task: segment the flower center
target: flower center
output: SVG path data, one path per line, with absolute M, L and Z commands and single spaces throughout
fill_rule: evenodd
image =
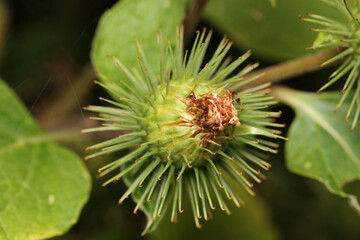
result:
M 207 93 L 198 97 L 196 96 L 194 92 L 190 93 L 187 97 L 181 100 L 187 105 L 187 112 L 191 114 L 194 117 L 191 119 L 182 118 L 183 122 L 188 124 L 195 125 L 200 127 L 202 133 L 207 133 L 203 138 L 203 145 L 206 145 L 206 143 L 212 143 L 210 144 L 221 145 L 213 141 L 216 136 L 225 131 L 225 128 L 230 125 L 235 125 L 239 126 L 240 122 L 237 116 L 239 114 L 233 104 L 234 100 L 233 100 L 232 96 L 234 92 L 227 90 L 223 93 L 219 94 L 212 92 Z

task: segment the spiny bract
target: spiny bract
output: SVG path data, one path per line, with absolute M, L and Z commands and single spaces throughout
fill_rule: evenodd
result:
M 234 75 L 229 75 L 250 56 L 250 51 L 231 63 L 229 58 L 223 60 L 231 45 L 227 39 L 223 39 L 208 63 L 200 69 L 211 37 L 211 33 L 198 33 L 190 54 L 183 55 L 183 32 L 182 28 L 177 31 L 176 44 L 173 50 L 168 39 L 165 44 L 161 34 L 157 36 L 161 51 L 160 56 L 160 70 L 158 75 L 150 69 L 140 45 L 136 42 L 142 75 L 134 68 L 130 71 L 117 59 L 112 59 L 127 76 L 129 81 L 120 86 L 102 76 L 104 83 L 98 83 L 118 98 L 114 101 L 102 99 L 112 105 L 111 107 L 97 106 L 88 106 L 88 110 L 100 113 L 100 117 L 94 118 L 105 122 L 101 127 L 84 130 L 85 132 L 108 131 L 127 131 L 127 133 L 87 148 L 94 150 L 102 150 L 86 157 L 90 158 L 127 149 L 129 153 L 113 161 L 99 170 L 101 177 L 113 171 L 121 170 L 103 184 L 106 185 L 121 178 L 125 179 L 128 189 L 120 199 L 119 204 L 131 194 L 137 203 L 134 212 L 141 208 L 146 213 L 149 221 L 144 233 L 155 229 L 156 224 L 164 214 L 167 205 L 171 205 L 171 221 L 176 223 L 177 213 L 183 211 L 182 201 L 185 194 L 189 196 L 196 226 L 201 227 L 199 220 L 202 216 L 207 221 L 211 216 L 211 210 L 218 204 L 222 210 L 230 213 L 225 200 L 230 199 L 239 207 L 244 203 L 226 179 L 231 177 L 253 195 L 251 179 L 259 183 L 264 177 L 258 168 L 267 169 L 271 166 L 264 159 L 264 154 L 258 150 L 276 153 L 278 145 L 265 138 L 279 138 L 280 131 L 273 129 L 284 126 L 274 122 L 274 117 L 278 117 L 281 113 L 267 111 L 268 106 L 278 103 L 268 93 L 269 84 L 265 84 L 245 90 L 238 91 L 256 78 L 244 80 L 243 76 L 255 68 L 258 64 L 249 65 Z
M 321 0 L 324 2 L 338 10 L 342 17 L 343 21 L 334 20 L 323 16 L 312 14 L 308 14 L 309 18 L 298 17 L 302 20 L 317 24 L 323 27 L 319 29 L 311 29 L 314 31 L 319 33 L 317 38 L 310 49 L 326 48 L 333 47 L 344 48 L 340 53 L 323 63 L 322 66 L 330 64 L 343 59 L 343 63 L 329 76 L 329 81 L 317 91 L 319 92 L 325 89 L 347 74 L 348 74 L 347 78 L 342 90 L 343 95 L 340 100 L 335 110 L 339 108 L 354 87 L 356 89 L 346 116 L 347 121 L 351 115 L 355 105 L 357 106 L 353 117 L 352 130 L 354 129 L 360 114 L 360 50 L 359 46 L 360 40 L 360 24 L 359 20 L 360 16 L 360 4 L 359 0 L 345 1 L 347 0 Z

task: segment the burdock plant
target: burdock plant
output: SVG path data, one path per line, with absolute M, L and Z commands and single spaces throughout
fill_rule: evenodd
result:
M 341 98 L 335 109 L 335 111 L 340 108 L 344 101 L 352 90 L 355 89 L 355 93 L 353 96 L 345 118 L 348 121 L 355 107 L 352 126 L 353 131 L 360 115 L 360 51 L 359 47 L 360 39 L 360 7 L 359 9 L 360 3 L 358 0 L 349 1 L 343 0 L 321 0 L 336 9 L 341 17 L 342 21 L 332 19 L 327 17 L 314 14 L 308 14 L 309 17 L 304 18 L 300 16 L 301 20 L 307 21 L 322 26 L 319 28 L 312 28 L 313 31 L 318 32 L 317 38 L 310 49 L 337 47 L 341 49 L 340 53 L 323 63 L 322 66 L 324 66 L 343 60 L 342 64 L 330 75 L 328 82 L 319 89 L 318 92 L 322 91 L 344 77 L 347 77 L 342 90 L 343 95 Z
M 268 140 L 279 138 L 280 131 L 275 129 L 284 125 L 273 122 L 274 118 L 280 116 L 280 112 L 267 110 L 269 106 L 278 103 L 268 92 L 269 83 L 250 88 L 245 87 L 258 77 L 247 79 L 243 76 L 254 69 L 258 64 L 250 64 L 235 74 L 233 73 L 250 55 L 249 51 L 233 62 L 225 57 L 232 44 L 225 38 L 220 43 L 210 60 L 203 66 L 204 57 L 211 38 L 211 32 L 198 32 L 193 47 L 189 53 L 183 49 L 183 29 L 179 28 L 174 49 L 169 41 L 158 34 L 160 50 L 160 74 L 156 75 L 149 66 L 139 43 L 135 41 L 141 73 L 134 68 L 130 70 L 118 59 L 112 58 L 115 64 L 125 73 L 129 80 L 120 87 L 102 75 L 103 83 L 97 83 L 117 97 L 115 101 L 100 98 L 113 106 L 90 106 L 86 108 L 100 114 L 96 119 L 104 122 L 103 126 L 85 130 L 85 132 L 106 131 L 126 131 L 126 133 L 87 148 L 96 152 L 86 157 L 87 159 L 124 150 L 128 152 L 100 169 L 100 176 L 114 173 L 103 185 L 124 178 L 128 188 L 119 201 L 120 204 L 131 195 L 137 203 L 133 213 L 145 208 L 149 222 L 143 234 L 154 229 L 168 206 L 171 210 L 171 221 L 176 222 L 178 213 L 184 210 L 183 201 L 186 194 L 189 198 L 196 226 L 200 228 L 199 218 L 207 220 L 211 217 L 211 211 L 218 205 L 220 209 L 230 214 L 226 199 L 233 201 L 237 207 L 243 206 L 243 201 L 227 179 L 232 178 L 253 196 L 253 181 L 260 183 L 264 177 L 260 169 L 267 170 L 270 166 L 263 152 L 277 153 L 278 144 Z

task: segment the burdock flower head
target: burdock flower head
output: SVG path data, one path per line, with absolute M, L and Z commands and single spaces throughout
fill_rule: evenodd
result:
M 183 54 L 183 30 L 179 28 L 174 50 L 168 40 L 164 41 L 161 34 L 157 35 L 160 48 L 160 74 L 155 74 L 149 66 L 138 42 L 136 43 L 141 74 L 134 68 L 130 71 L 117 59 L 112 59 L 128 77 L 128 81 L 122 82 L 122 87 L 102 76 L 104 80 L 101 85 L 115 96 L 115 101 L 102 99 L 113 106 L 88 106 L 88 110 L 101 113 L 96 119 L 104 122 L 103 126 L 85 130 L 85 132 L 104 131 L 121 131 L 126 130 L 126 134 L 89 147 L 92 150 L 102 150 L 88 156 L 90 158 L 127 149 L 128 153 L 119 157 L 99 170 L 101 176 L 114 173 L 103 185 L 123 178 L 129 187 L 120 199 L 119 204 L 131 195 L 137 204 L 134 210 L 143 209 L 149 220 L 144 233 L 154 229 L 170 204 L 171 221 L 176 222 L 178 213 L 187 208 L 182 205 L 185 195 L 189 198 L 196 226 L 201 227 L 199 218 L 207 220 L 211 217 L 211 212 L 217 204 L 221 210 L 230 213 L 226 199 L 233 201 L 238 208 L 244 203 L 226 179 L 232 178 L 254 196 L 252 181 L 261 182 L 264 176 L 259 169 L 267 169 L 271 166 L 264 158 L 263 151 L 276 153 L 277 144 L 268 140 L 278 138 L 279 130 L 273 129 L 283 126 L 274 122 L 274 117 L 278 117 L 281 113 L 268 111 L 268 106 L 277 103 L 268 93 L 269 83 L 246 89 L 246 85 L 257 77 L 244 80 L 243 76 L 255 68 L 258 64 L 249 65 L 234 75 L 234 70 L 251 55 L 249 51 L 233 62 L 224 58 L 231 45 L 227 39 L 223 39 L 208 63 L 202 68 L 205 53 L 211 39 L 211 32 L 198 33 L 190 53 Z
M 318 32 L 318 36 L 310 49 L 328 48 L 337 48 L 342 49 L 338 54 L 322 64 L 324 66 L 338 62 L 339 60 L 343 60 L 342 64 L 331 74 L 327 83 L 321 87 L 318 91 L 319 92 L 324 90 L 342 78 L 347 78 L 343 86 L 341 98 L 335 109 L 335 111 L 340 108 L 346 98 L 353 98 L 347 112 L 346 121 L 353 117 L 352 130 L 355 128 L 360 115 L 360 50 L 359 46 L 360 38 L 360 1 L 334 0 L 321 0 L 336 9 L 342 19 L 341 21 L 329 18 L 328 17 L 314 14 L 308 14 L 308 17 L 298 17 L 302 20 L 322 26 L 319 28 L 312 28 L 313 31 Z M 355 89 L 354 94 L 350 93 Z

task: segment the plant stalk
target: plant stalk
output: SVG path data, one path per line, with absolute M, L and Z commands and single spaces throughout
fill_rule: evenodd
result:
M 318 70 L 322 68 L 320 65 L 329 59 L 335 56 L 344 50 L 339 48 L 335 48 L 333 49 L 327 50 L 316 53 L 282 63 L 262 69 L 258 70 L 246 75 L 246 77 L 240 81 L 244 81 L 248 79 L 258 75 L 262 75 L 258 79 L 254 81 L 242 88 L 242 89 L 247 88 L 246 89 L 254 87 L 269 82 L 274 83 L 282 81 L 294 77 Z

